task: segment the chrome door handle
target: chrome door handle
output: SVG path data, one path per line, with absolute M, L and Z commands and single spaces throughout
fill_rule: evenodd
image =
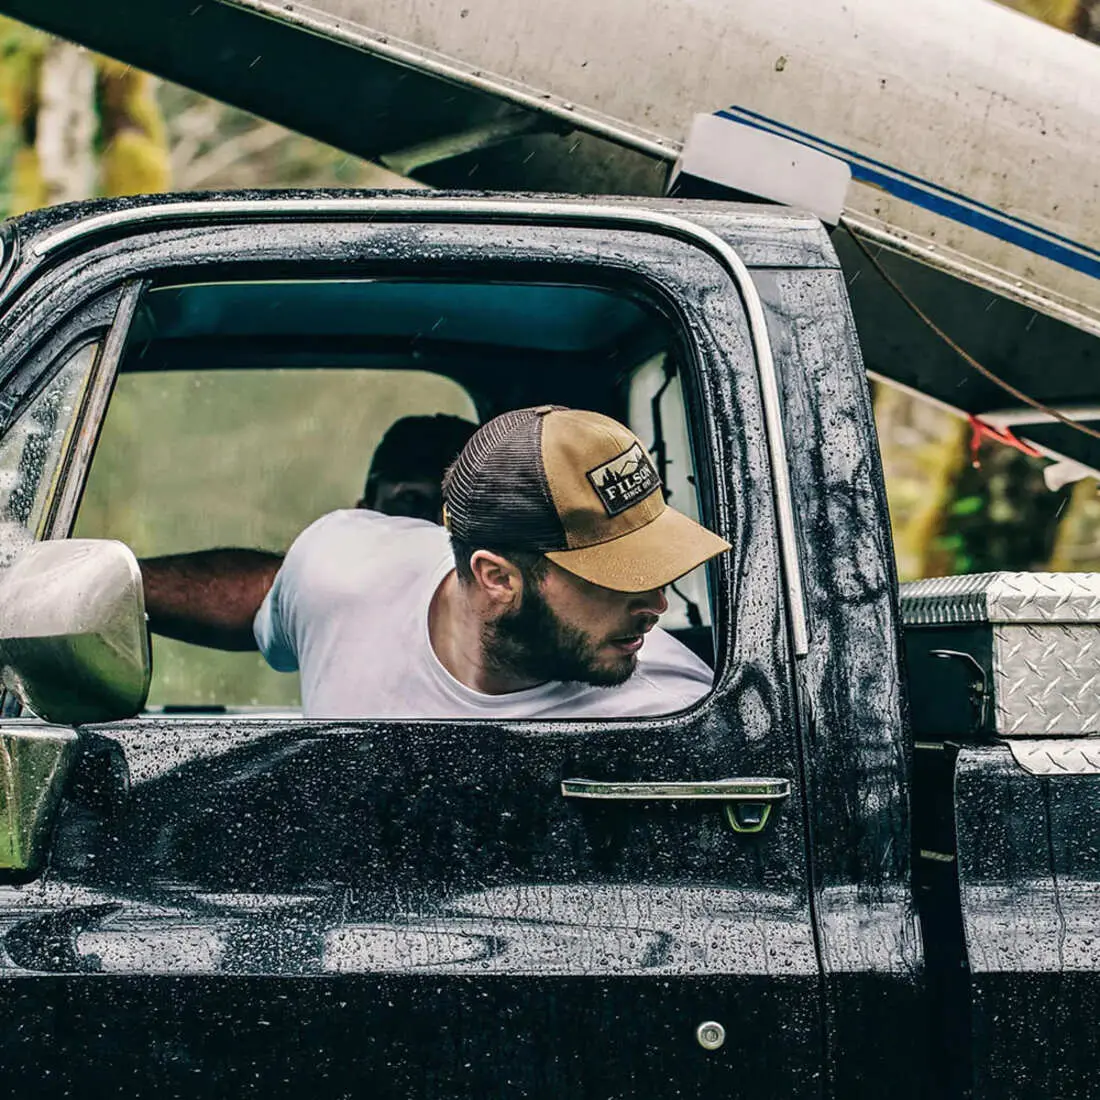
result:
M 562 796 L 569 798 L 626 801 L 689 801 L 706 800 L 723 802 L 730 825 L 738 833 L 753 833 L 761 831 L 766 824 L 773 804 L 789 798 L 791 785 L 788 779 L 770 778 L 732 778 L 707 781 L 609 781 L 580 778 L 564 779 L 561 785 Z
M 562 793 L 564 797 L 642 801 L 655 800 L 682 800 L 758 801 L 771 802 L 786 799 L 790 794 L 790 780 L 774 778 L 732 778 L 709 781 L 633 781 L 621 782 L 578 778 L 562 780 Z

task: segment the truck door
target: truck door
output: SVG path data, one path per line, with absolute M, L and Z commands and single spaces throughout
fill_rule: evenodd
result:
M 868 386 L 841 270 L 826 263 L 793 269 L 763 262 L 752 272 L 763 301 L 781 385 L 808 618 L 807 652 L 800 662 L 817 918 L 824 979 L 833 1086 L 837 1095 L 947 1096 L 953 1053 L 933 1040 L 921 929 L 914 911 L 910 855 L 910 747 L 903 695 L 894 563 Z
M 437 200 L 408 205 L 283 201 L 276 219 L 263 204 L 204 203 L 143 228 L 140 210 L 65 240 L 65 253 L 36 286 L 41 299 L 79 300 L 80 279 L 147 279 L 133 322 L 112 333 L 121 363 L 99 463 L 129 376 L 188 369 L 258 371 L 348 369 L 432 368 L 466 385 L 482 416 L 512 405 L 560 401 L 635 416 L 658 452 L 678 436 L 695 466 L 679 483 L 734 549 L 682 596 L 685 631 L 700 630 L 708 585 L 715 682 L 712 692 L 684 714 L 591 722 L 308 720 L 289 709 L 200 700 L 79 732 L 82 753 L 39 876 L 0 888 L 0 1053 L 11 1092 L 199 1095 L 568 1096 L 820 1096 L 825 1086 L 821 980 L 813 926 L 791 671 L 787 593 L 758 368 L 764 332 L 752 331 L 746 309 L 755 292 L 712 239 L 660 218 L 467 201 L 453 218 Z M 162 419 L 144 435 L 139 420 L 119 469 L 131 476 L 168 465 L 158 451 L 183 429 Z M 246 484 L 229 447 L 213 504 L 246 505 Z M 64 466 L 57 491 L 75 504 L 88 475 L 90 447 Z M 81 431 L 94 440 L 115 369 L 96 378 Z M 422 285 L 451 331 L 440 339 L 408 294 Z M 232 433 L 240 424 L 213 401 L 208 424 L 189 418 L 185 430 Z M 290 507 L 293 467 L 259 431 Z M 638 368 L 658 358 L 669 385 L 638 389 Z M 322 422 L 313 430 L 339 462 L 346 441 Z M 184 544 L 203 520 L 199 510 L 178 518 Z M 129 489 L 99 534 L 118 533 Z M 547 314 L 543 304 L 564 288 L 570 308 Z M 21 717 L 5 733 L 22 737 L 35 720 Z M 54 257 L 48 240 L 29 255 Z M 83 509 L 97 490 L 95 466 Z

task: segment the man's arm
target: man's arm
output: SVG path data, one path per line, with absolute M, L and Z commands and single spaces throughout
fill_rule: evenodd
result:
M 216 549 L 140 560 L 150 629 L 156 633 L 206 647 L 235 651 L 256 650 L 257 646 L 253 633 L 253 620 L 282 563 L 283 556 L 265 551 L 245 549 Z

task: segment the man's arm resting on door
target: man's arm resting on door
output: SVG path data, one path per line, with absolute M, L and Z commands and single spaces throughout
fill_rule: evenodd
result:
M 194 644 L 223 650 L 244 651 L 258 649 L 253 632 L 253 620 L 283 561 L 283 556 L 265 551 L 233 548 L 209 550 L 140 560 L 150 630 L 159 634 Z

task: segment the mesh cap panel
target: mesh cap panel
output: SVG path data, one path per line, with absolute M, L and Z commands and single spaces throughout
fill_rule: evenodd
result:
M 542 458 L 542 417 L 549 407 L 516 410 L 502 414 L 481 427 L 470 440 L 448 472 L 443 485 L 449 528 L 453 535 L 476 546 L 526 549 L 537 551 L 564 549 L 567 545 L 566 534 L 551 497 Z

